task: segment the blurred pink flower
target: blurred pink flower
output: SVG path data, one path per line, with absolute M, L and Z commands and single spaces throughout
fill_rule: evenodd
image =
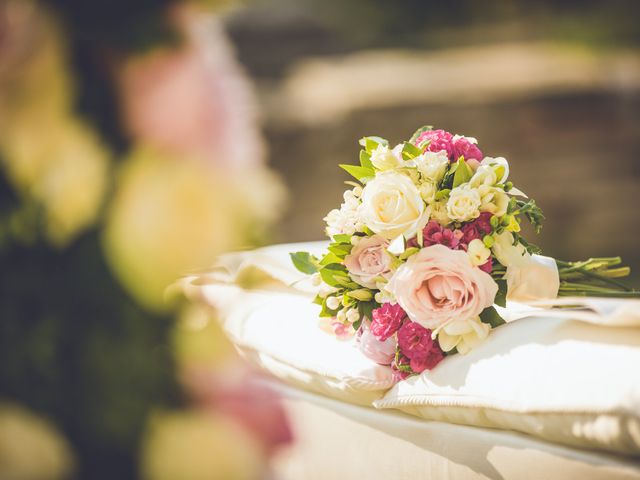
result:
M 235 61 L 231 48 L 216 17 L 182 8 L 176 11 L 175 20 L 185 40 L 179 47 L 154 51 L 145 55 L 128 59 L 120 73 L 122 108 L 125 122 L 131 135 L 138 140 L 178 155 L 202 158 L 218 166 L 233 169 L 243 169 L 261 164 L 264 158 L 264 149 L 255 121 L 255 100 L 249 83 Z
M 183 379 L 187 389 L 196 402 L 200 406 L 231 418 L 244 427 L 261 444 L 266 455 L 272 455 L 278 447 L 291 443 L 294 438 L 279 396 L 271 389 L 261 383 L 258 375 L 249 371 L 233 376 L 214 373 L 207 369 L 190 369 L 184 373 Z

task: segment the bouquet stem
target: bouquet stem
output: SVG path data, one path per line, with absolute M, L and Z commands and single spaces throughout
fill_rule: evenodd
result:
M 559 296 L 592 296 L 633 298 L 640 297 L 640 291 L 635 290 L 615 279 L 628 276 L 631 268 L 624 266 L 619 266 L 622 262 L 621 257 L 600 257 L 577 262 L 568 262 L 556 260 L 559 272 L 560 282 Z

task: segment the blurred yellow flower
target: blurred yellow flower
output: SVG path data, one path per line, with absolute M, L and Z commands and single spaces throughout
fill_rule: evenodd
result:
M 63 246 L 69 242 L 79 233 L 93 224 L 99 212 L 107 184 L 108 154 L 90 128 L 84 124 L 68 116 L 50 117 L 38 112 L 25 112 L 14 118 L 10 127 L 6 131 L 1 145 L 7 175 L 21 195 L 35 200 L 44 209 L 46 233 L 54 245 Z
M 258 479 L 264 466 L 264 458 L 258 445 L 250 435 L 238 425 L 222 416 L 202 411 L 186 411 L 184 412 L 158 413 L 151 418 L 145 438 L 142 453 L 142 469 L 143 477 L 148 480 L 249 480 Z
M 226 179 L 206 164 L 163 156 L 148 148 L 139 148 L 126 160 L 118 177 L 116 193 L 108 212 L 104 235 L 104 244 L 107 256 L 120 280 L 142 304 L 157 311 L 166 310 L 170 306 L 164 300 L 165 289 L 181 275 L 191 270 L 209 266 L 217 254 L 236 245 L 240 239 L 237 217 L 242 211 L 234 197 L 234 190 L 225 183 Z
M 0 405 L 0 478 L 7 480 L 53 480 L 67 478 L 73 469 L 74 461 L 71 449 L 67 442 L 50 423 L 22 407 L 5 403 Z

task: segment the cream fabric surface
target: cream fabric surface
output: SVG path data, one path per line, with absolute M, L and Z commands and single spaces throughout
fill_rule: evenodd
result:
M 415 418 L 396 411 L 378 410 L 349 404 L 288 387 L 276 385 L 276 389 L 284 395 L 285 406 L 296 440 L 290 448 L 280 452 L 274 463 L 274 476 L 283 480 L 351 480 L 355 479 L 380 480 L 473 480 L 481 479 L 512 480 L 561 480 L 578 479 L 603 480 L 640 479 L 640 465 L 634 459 L 560 446 L 515 432 L 464 426 Z
M 327 242 L 282 245 L 226 256 L 214 271 L 184 279 L 182 287 L 190 296 L 218 308 L 224 328 L 244 356 L 264 370 L 292 385 L 353 403 L 385 409 L 400 409 L 409 414 L 431 420 L 519 431 L 553 442 L 636 455 L 640 455 L 640 335 L 640 302 L 603 299 L 558 299 L 535 305 L 511 304 L 500 312 L 510 323 L 492 332 L 487 340 L 469 354 L 448 357 L 432 371 L 401 382 L 384 395 L 392 385 L 391 370 L 367 360 L 350 342 L 338 341 L 318 328 L 319 307 L 310 303 L 314 290 L 306 276 L 298 273 L 290 264 L 289 253 L 301 250 L 322 253 Z M 574 307 L 555 310 L 540 308 L 550 303 Z

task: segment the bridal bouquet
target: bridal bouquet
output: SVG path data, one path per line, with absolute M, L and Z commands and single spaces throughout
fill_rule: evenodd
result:
M 504 307 L 507 299 L 522 302 L 564 296 L 636 296 L 640 294 L 615 280 L 629 274 L 629 268 L 620 266 L 620 258 L 596 258 L 581 262 L 563 262 L 539 255 L 539 249 L 520 235 L 522 221 L 527 220 L 539 233 L 544 217 L 540 208 L 509 180 L 509 164 L 505 158 L 484 156 L 475 139 L 423 126 L 409 140 L 391 148 L 387 140 L 373 136 L 361 138 L 360 165 L 339 165 L 357 180 L 344 194 L 344 203 L 326 216 L 326 231 L 331 240 L 326 255 L 319 259 L 306 252 L 291 253 L 292 261 L 298 270 L 312 275 L 319 292 L 314 301 L 321 306 L 321 316 L 332 333 L 341 338 L 356 336 L 358 345 L 364 354 L 381 364 L 390 365 L 400 379 L 433 368 L 447 355 L 467 352 L 488 336 L 491 330 L 505 323 L 495 306 Z

